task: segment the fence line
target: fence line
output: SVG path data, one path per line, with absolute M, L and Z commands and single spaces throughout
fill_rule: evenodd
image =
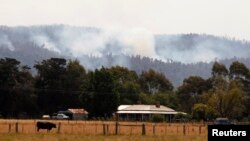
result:
M 207 124 L 191 123 L 150 123 L 144 122 L 146 123 L 140 122 L 123 122 L 101 121 L 73 121 L 51 120 L 45 120 L 50 122 L 55 123 L 57 128 L 53 128 L 50 132 L 55 133 L 75 134 L 94 135 L 119 135 L 117 134 L 124 135 L 185 135 L 196 135 L 200 136 L 207 135 Z M 37 132 L 36 123 L 38 121 L 45 121 L 43 120 L 0 120 L 0 133 L 46 133 L 48 131 L 42 129 Z

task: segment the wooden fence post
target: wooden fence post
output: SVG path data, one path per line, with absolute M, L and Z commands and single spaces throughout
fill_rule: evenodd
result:
M 37 126 L 38 125 L 34 124 L 34 133 L 38 132 L 37 131 Z
M 95 134 L 97 134 L 97 124 L 95 124 Z
M 183 135 L 186 135 L 186 127 L 187 126 L 183 125 Z
M 199 127 L 199 135 L 201 135 L 201 124 Z
M 61 128 L 61 122 L 59 122 L 58 127 L 57 133 L 60 133 L 61 131 L 60 132 Z
M 130 126 L 130 135 L 132 135 L 132 128 L 134 127 Z
M 107 134 L 109 134 L 109 124 L 105 125 L 107 126 Z
M 142 135 L 145 135 L 146 134 L 145 125 L 146 124 L 142 124 Z
M 9 134 L 11 131 L 11 123 L 9 123 Z
M 85 131 L 85 127 L 82 123 L 82 133 L 86 132 Z
M 115 134 L 118 135 L 118 122 L 116 122 L 115 129 Z
M 156 124 L 154 124 L 153 127 L 153 135 L 155 135 L 155 128 Z
M 16 122 L 16 129 L 15 130 L 17 134 L 18 132 L 18 122 Z
M 103 134 L 106 135 L 106 128 L 104 123 L 103 126 Z

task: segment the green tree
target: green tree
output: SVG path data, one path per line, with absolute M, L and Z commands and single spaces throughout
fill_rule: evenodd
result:
M 64 104 L 68 106 L 68 108 L 79 108 L 83 106 L 81 102 L 80 98 L 82 87 L 87 78 L 86 70 L 85 69 L 80 63 L 78 60 L 70 60 L 67 62 L 65 74 L 63 75 L 63 79 L 64 93 L 65 97 Z
M 249 70 L 244 64 L 237 61 L 233 62 L 230 66 L 229 70 L 230 70 L 229 74 L 231 79 L 235 79 L 234 80 L 236 79 L 245 80 L 247 77 L 249 73 Z
M 202 78 L 198 76 L 190 76 L 190 77 L 183 80 L 183 84 L 179 87 L 178 86 L 177 92 L 179 101 L 181 105 L 181 109 L 185 111 L 190 113 L 194 104 L 199 102 L 199 98 L 202 93 L 208 90 L 207 83 L 207 81 Z
M 140 93 L 139 95 L 140 101 L 139 99 L 139 103 L 148 104 L 155 104 L 156 103 L 154 99 L 152 97 L 154 96 L 143 93 Z
M 15 59 L 11 58 L 7 58 L 3 59 L 0 59 L 0 85 L 2 88 L 5 87 L 14 87 L 18 82 L 17 83 L 17 78 L 19 71 L 20 66 L 20 62 Z
M 244 112 L 244 114 L 247 118 L 250 114 L 250 96 L 250 72 L 248 68 L 247 68 L 245 64 L 244 64 L 240 62 L 236 61 L 232 63 L 230 67 L 230 78 L 233 80 L 237 81 L 237 82 L 242 84 L 243 85 L 242 89 L 244 93 L 243 97 L 244 101 L 245 102 L 243 102 L 246 109 Z
M 52 59 L 44 60 L 40 63 L 39 62 L 34 65 L 34 66 L 37 70 L 38 74 L 36 78 L 36 87 L 40 88 L 49 89 L 60 89 L 64 88 L 64 85 L 63 85 L 65 77 L 66 69 L 66 60 L 62 58 L 50 58 Z
M 226 77 L 228 74 L 229 73 L 225 65 L 223 64 L 221 64 L 217 62 L 216 61 L 213 65 L 212 70 L 212 76 L 214 77 L 221 76 Z
M 143 71 L 139 78 L 139 81 L 142 91 L 149 94 L 154 94 L 160 92 L 172 91 L 173 90 L 173 86 L 170 81 L 166 78 L 164 74 L 160 73 L 157 72 L 151 69 L 147 70 L 149 71 Z
M 193 118 L 197 120 L 201 120 L 205 121 L 210 120 L 215 118 L 217 114 L 213 109 L 213 108 L 205 104 L 201 103 L 198 103 L 194 105 L 192 109 L 192 114 Z
M 220 116 L 232 118 L 240 117 L 241 116 L 243 111 L 244 111 L 243 98 L 243 92 L 240 86 L 234 81 L 232 81 L 228 89 L 216 89 L 210 93 L 210 98 L 208 101 L 208 105 L 210 106 L 219 113 Z
M 33 86 L 33 78 L 29 70 L 30 68 L 27 66 L 22 66 L 18 60 L 11 58 L 6 58 L 4 59 L 0 59 L 0 108 L 1 114 L 5 117 L 9 116 L 12 117 L 18 117 L 18 116 L 21 112 L 25 112 L 31 114 L 35 112 L 36 110 L 36 105 L 34 101 L 36 100 L 36 96 L 34 95 Z
M 116 66 L 109 69 L 110 73 L 111 71 L 112 77 L 113 77 L 116 84 L 116 88 L 120 95 L 120 103 L 123 104 L 136 104 L 139 99 L 140 87 L 138 83 L 138 77 L 135 71 L 128 70 L 127 68 L 118 66 Z
M 77 92 L 81 90 L 82 85 L 85 80 L 87 76 L 85 68 L 82 66 L 78 60 L 69 60 L 66 66 L 65 76 L 64 81 L 64 87 L 69 90 L 75 92 L 73 91 Z
M 170 92 L 166 93 L 158 93 L 152 96 L 153 102 L 155 102 L 150 104 L 156 104 L 154 103 L 160 102 L 161 105 L 164 105 L 171 108 L 175 109 L 179 109 L 179 105 L 180 106 L 178 102 L 179 102 L 177 98 L 177 95 L 173 92 Z
M 69 108 L 78 108 L 82 106 L 80 98 L 79 98 L 81 93 L 82 87 L 87 78 L 85 68 L 79 64 L 81 63 L 77 60 L 69 60 L 68 62 L 63 58 L 53 58 L 45 60 L 41 62 L 36 63 L 34 67 L 36 68 L 38 73 L 36 77 L 36 87 L 38 95 L 38 103 L 41 113 L 51 114 L 60 110 L 65 110 Z
M 95 72 L 90 72 L 88 81 L 89 81 L 87 86 L 85 86 L 82 96 L 83 102 L 90 114 L 91 117 L 109 117 L 116 111 L 119 104 L 119 95 L 116 89 L 116 85 L 113 77 L 109 70 L 103 67 L 99 70 L 95 69 Z M 84 102 L 86 102 L 88 103 L 84 103 Z

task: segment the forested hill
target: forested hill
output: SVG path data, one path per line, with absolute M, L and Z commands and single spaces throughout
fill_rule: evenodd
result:
M 79 60 L 85 60 L 81 62 L 85 67 L 90 68 L 99 68 L 102 66 L 109 67 L 113 66 L 118 65 L 124 66 L 130 69 L 135 71 L 140 74 L 142 71 L 146 70 L 153 69 L 166 75 L 166 76 L 172 83 L 175 87 L 181 85 L 184 79 L 189 77 L 190 76 L 200 76 L 207 79 L 207 78 L 211 77 L 211 70 L 214 63 L 214 61 L 208 63 L 204 62 L 202 62 L 186 64 L 179 62 L 172 61 L 166 62 L 146 57 L 136 56 L 128 56 L 122 55 L 116 56 L 106 55 L 108 56 L 101 57 L 97 57 L 85 56 Z M 250 67 L 250 58 L 233 58 L 229 59 L 217 60 L 217 62 L 224 64 L 228 69 L 232 62 L 239 60 L 238 61 L 243 63 L 247 66 Z M 121 60 L 121 57 L 124 62 L 117 62 L 117 60 Z M 88 62 L 92 62 L 93 63 L 88 63 Z
M 116 32 L 107 32 L 100 29 L 87 27 L 77 27 L 62 25 L 50 25 L 48 26 L 12 27 L 0 26 L 0 58 L 8 57 L 15 58 L 23 63 L 32 67 L 36 61 L 40 61 L 52 57 L 63 57 L 67 59 L 76 58 L 88 69 L 100 68 L 102 66 L 108 67 L 116 65 L 126 66 L 130 69 L 135 70 L 139 73 L 144 70 L 151 68 L 163 73 L 170 79 L 175 86 L 181 84 L 183 79 L 192 75 L 197 75 L 206 78 L 210 76 L 212 64 L 215 59 L 219 60 L 227 66 L 237 58 L 241 58 L 240 61 L 250 67 L 250 58 L 248 57 L 250 53 L 250 43 L 246 41 L 208 35 L 189 34 L 167 35 L 152 35 L 140 31 L 135 33 L 135 32 L 122 33 Z

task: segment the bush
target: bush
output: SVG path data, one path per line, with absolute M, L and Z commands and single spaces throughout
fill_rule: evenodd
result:
M 199 103 L 197 104 L 195 104 L 192 109 L 192 114 L 193 118 L 199 121 L 201 120 L 206 121 L 212 119 L 214 119 L 217 115 L 216 111 L 212 108 L 209 106 L 205 104 Z
M 164 115 L 153 115 L 152 118 L 152 122 L 163 122 L 164 120 Z
M 188 114 L 179 113 L 175 115 L 174 114 L 174 119 L 173 120 L 177 122 L 186 122 L 191 120 L 191 116 Z

